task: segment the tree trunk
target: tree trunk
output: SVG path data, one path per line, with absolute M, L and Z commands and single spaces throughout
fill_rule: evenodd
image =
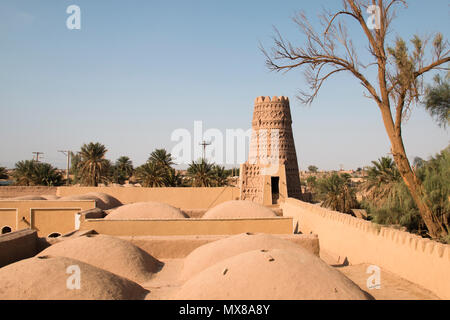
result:
M 406 154 L 401 134 L 400 126 L 395 127 L 391 116 L 390 108 L 386 107 L 381 107 L 381 110 L 386 130 L 391 143 L 391 149 L 395 162 L 400 173 L 424 221 L 432 238 L 437 238 L 440 236 L 444 236 L 448 234 L 447 230 L 442 225 L 434 214 L 429 206 L 424 200 L 421 182 L 413 172 Z
M 421 183 L 412 171 L 408 160 L 406 156 L 403 144 L 400 138 L 394 137 L 395 143 L 392 144 L 392 150 L 396 164 L 405 183 L 409 190 L 428 229 L 430 236 L 434 238 L 446 235 L 446 231 L 433 213 L 428 204 L 424 201 Z

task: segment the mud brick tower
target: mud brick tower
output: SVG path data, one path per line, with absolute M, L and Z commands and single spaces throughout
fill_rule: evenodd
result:
M 266 205 L 273 205 L 289 197 L 301 199 L 301 191 L 298 164 L 292 130 L 292 122 L 288 97 L 276 97 L 259 97 L 255 99 L 252 127 L 252 133 L 248 161 L 240 166 L 240 178 L 241 200 L 249 200 Z

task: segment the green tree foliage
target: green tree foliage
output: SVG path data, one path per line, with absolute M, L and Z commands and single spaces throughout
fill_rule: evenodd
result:
M 187 174 L 191 181 L 191 185 L 194 187 L 210 187 L 214 186 L 215 174 L 214 169 L 214 165 L 209 163 L 205 159 L 201 159 L 196 162 L 193 161 L 189 166 L 188 171 L 187 169 Z
M 8 175 L 5 167 L 0 167 L 0 179 L 8 179 Z
M 399 172 L 394 161 L 389 157 L 383 157 L 376 161 L 372 161 L 373 166 L 367 169 L 367 176 L 366 180 L 363 185 L 363 187 L 366 193 L 366 197 L 374 201 L 380 202 L 388 196 L 392 190 L 395 185 L 402 180 Z
M 188 178 L 191 186 L 196 187 L 222 187 L 228 185 L 228 179 L 231 175 L 231 170 L 227 170 L 222 166 L 211 163 L 204 159 L 199 159 L 197 162 L 193 161 L 189 166 L 187 173 Z
M 173 168 L 170 168 L 167 173 L 165 180 L 166 180 L 166 186 L 169 187 L 185 187 L 186 185 L 185 180 L 182 174 L 178 171 Z
M 99 183 L 105 183 L 109 181 L 108 177 L 110 173 L 111 164 L 109 160 L 105 159 L 105 155 L 107 151 L 106 147 L 100 143 L 91 143 L 82 145 L 79 154 L 81 158 L 77 166 L 78 173 L 82 184 L 89 186 L 98 186 Z
M 306 185 L 309 191 L 312 192 L 316 192 L 317 188 L 317 177 L 313 176 L 311 176 L 306 179 Z
M 185 182 L 181 174 L 171 167 L 174 163 L 172 155 L 164 149 L 157 149 L 151 153 L 147 162 L 136 169 L 136 176 L 141 184 L 145 187 L 181 187 L 185 186 Z
M 35 178 L 35 184 L 37 185 L 52 186 L 57 186 L 62 185 L 63 178 L 61 173 L 55 168 L 49 164 L 47 163 L 35 163 L 35 170 L 34 174 Z
M 364 200 L 363 205 L 369 213 L 369 217 L 376 223 L 386 225 L 396 225 L 404 227 L 409 231 L 420 233 L 425 227 L 423 221 L 411 196 L 408 189 L 403 181 L 399 181 L 391 184 L 389 191 L 383 199 Z
M 308 171 L 312 173 L 317 173 L 318 169 L 318 167 L 314 165 L 310 165 L 309 167 L 308 165 Z
M 448 79 L 449 77 L 445 79 L 441 79 L 440 75 L 436 75 L 434 79 L 435 85 L 427 87 L 425 97 L 423 102 L 426 109 L 435 120 L 439 126 L 446 128 L 450 122 L 450 83 Z
M 32 160 L 23 160 L 25 161 L 20 161 L 15 164 L 15 168 L 13 173 L 13 177 L 16 185 L 30 186 L 34 185 L 34 174 L 35 162 Z
M 132 162 L 129 157 L 125 156 L 122 156 L 117 159 L 115 163 L 112 167 L 112 181 L 119 184 L 124 184 L 126 180 L 128 180 L 132 175 L 134 171 L 133 165 Z
M 153 163 L 161 167 L 169 168 L 174 164 L 172 155 L 169 153 L 164 149 L 156 149 L 156 150 L 152 152 L 150 156 L 148 161 Z
M 13 175 L 14 180 L 16 185 L 32 186 L 36 186 L 40 185 L 45 186 L 57 186 L 62 185 L 63 178 L 60 172 L 55 168 L 47 163 L 42 163 L 31 160 L 23 160 L 25 161 L 20 161 L 15 164 L 15 169 Z
M 330 176 L 322 178 L 317 181 L 317 187 L 319 199 L 324 200 L 320 206 L 344 213 L 352 214 L 351 209 L 359 208 L 359 204 L 356 199 L 355 191 L 351 185 L 349 177 L 344 175 L 339 175 L 333 172 Z
M 425 235 L 427 234 L 427 228 L 408 189 L 403 180 L 398 177 L 395 167 L 389 165 L 389 161 L 385 159 L 374 163 L 374 167 L 369 168 L 367 180 L 362 186 L 367 193 L 363 205 L 368 211 L 370 216 L 374 222 L 387 225 L 398 225 L 404 227 L 409 231 Z M 449 201 L 450 189 L 450 145 L 439 154 L 427 161 L 422 160 L 420 166 L 416 166 L 416 174 L 423 186 L 424 190 L 424 200 L 429 204 L 436 219 L 445 228 L 449 231 L 450 211 L 450 205 Z M 446 241 L 450 240 L 442 238 L 441 240 Z
M 166 168 L 160 166 L 153 162 L 149 161 L 136 169 L 136 176 L 143 187 L 164 187 L 166 183 L 166 178 L 167 172 Z
M 228 178 L 230 175 L 229 171 L 224 168 L 223 166 L 215 165 L 213 167 L 214 183 L 215 181 L 214 185 L 217 187 L 227 186 L 228 184 Z
M 450 195 L 450 145 L 448 147 L 432 158 L 417 172 L 418 177 L 421 179 L 425 190 L 425 199 L 431 206 L 434 214 L 437 218 L 445 227 L 449 232 L 450 228 L 450 203 L 449 199 Z
M 195 187 L 209 187 L 224 186 L 228 185 L 228 178 L 231 174 L 233 170 L 227 170 L 222 166 L 216 165 L 205 160 L 193 161 L 190 165 L 187 171 L 187 177 L 185 177 L 178 171 L 171 167 L 174 163 L 172 155 L 164 149 L 157 149 L 151 153 L 147 162 L 136 169 L 136 176 L 143 186 L 148 187 L 184 187 L 189 185 Z

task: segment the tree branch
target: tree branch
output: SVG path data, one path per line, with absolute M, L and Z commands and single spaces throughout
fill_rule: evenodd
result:
M 325 34 L 327 34 L 335 18 L 342 14 L 349 15 L 354 18 L 358 21 L 359 21 L 357 16 L 350 12 L 346 11 L 341 11 L 334 14 L 327 27 L 324 33 Z
M 450 57 L 446 57 L 438 60 L 425 67 L 422 68 L 414 73 L 414 77 L 416 78 L 425 73 L 439 66 L 448 62 L 450 62 Z

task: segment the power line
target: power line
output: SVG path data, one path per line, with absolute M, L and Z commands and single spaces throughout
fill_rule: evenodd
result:
M 204 148 L 203 149 L 202 159 L 205 160 L 206 146 L 210 145 L 213 143 L 204 141 L 201 143 L 198 144 L 200 145 Z
M 58 150 L 58 152 L 60 152 L 67 156 L 67 165 L 66 180 L 66 184 L 69 185 L 69 177 L 70 163 L 70 159 L 71 151 L 69 150 Z
M 39 156 L 45 154 L 42 152 L 33 152 L 31 153 L 36 155 L 36 159 L 34 159 L 34 155 L 33 157 L 33 161 L 34 160 L 37 162 L 39 162 Z

